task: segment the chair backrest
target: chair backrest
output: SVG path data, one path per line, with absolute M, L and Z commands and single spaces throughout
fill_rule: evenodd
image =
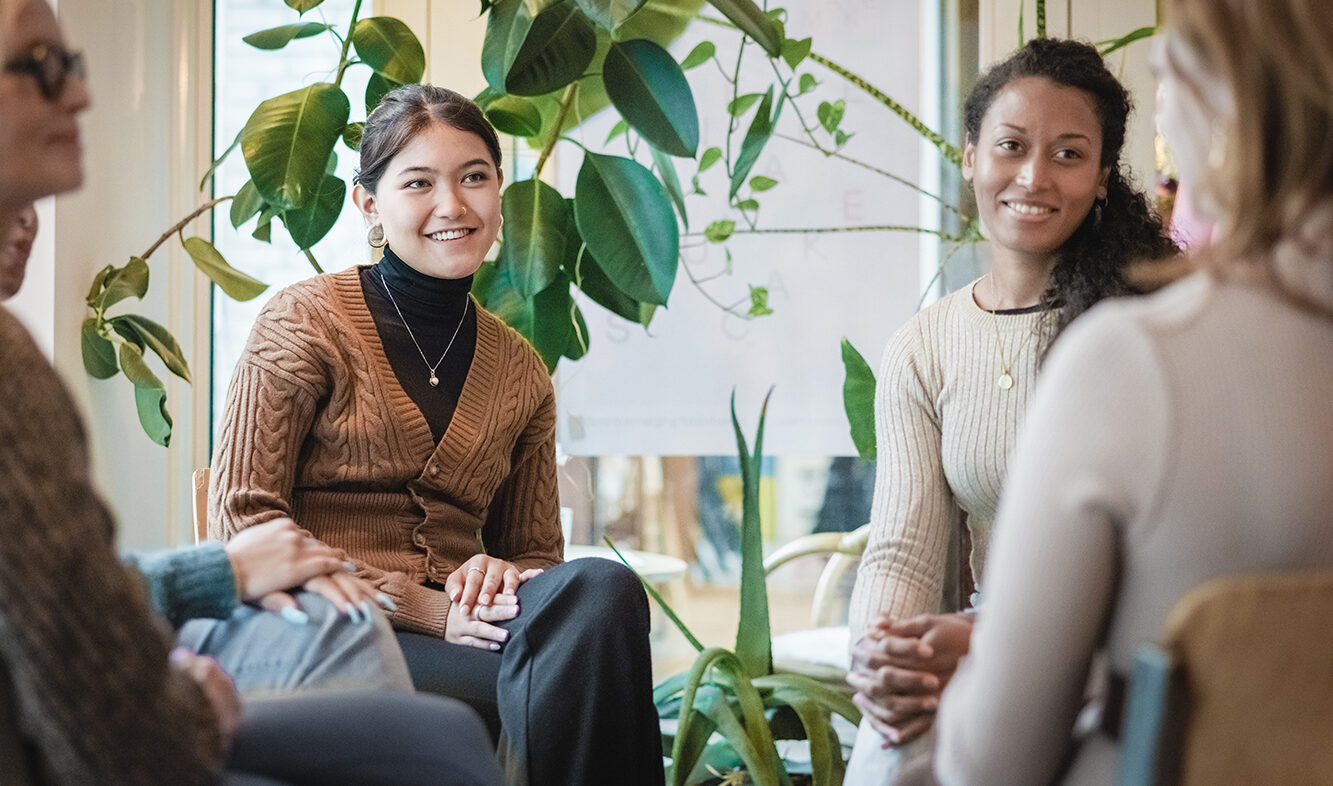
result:
M 193 524 L 196 543 L 200 543 L 208 539 L 207 514 L 207 502 L 210 471 L 209 467 L 202 467 L 195 470 L 192 475 L 192 481 L 194 494 L 193 501 Z
M 799 537 L 777 549 L 764 560 L 765 574 L 771 573 L 783 565 L 801 557 L 815 555 L 829 555 L 829 560 L 822 571 L 813 596 L 811 611 L 811 628 L 819 628 L 846 623 L 844 619 L 837 619 L 839 589 L 848 573 L 856 567 L 865 549 L 869 534 L 869 525 L 865 524 L 850 532 L 830 532 L 816 533 Z
M 1333 571 L 1307 571 L 1240 576 L 1208 582 L 1185 596 L 1169 618 L 1160 649 L 1141 652 L 1130 683 L 1118 784 L 1327 783 L 1333 776 Z

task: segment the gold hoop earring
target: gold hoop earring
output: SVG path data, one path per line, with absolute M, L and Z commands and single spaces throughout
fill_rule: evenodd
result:
M 369 245 L 374 248 L 383 248 L 387 243 L 383 228 L 380 224 L 377 223 L 370 226 L 367 232 L 367 240 Z

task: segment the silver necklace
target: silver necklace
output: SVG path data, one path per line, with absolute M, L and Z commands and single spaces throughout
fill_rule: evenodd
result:
M 1004 345 L 1001 335 L 997 313 L 998 309 L 988 309 L 991 315 L 996 337 L 997 349 L 1001 365 L 1001 372 L 996 381 L 996 386 L 1002 390 L 1009 390 L 1014 387 L 1015 382 L 1011 372 L 1013 363 L 1017 361 L 1032 334 L 1031 330 L 1026 334 L 1023 340 L 1019 345 L 1012 360 L 1006 358 L 1004 352 Z M 999 294 L 993 277 L 988 272 L 987 277 L 991 282 L 991 287 L 997 303 L 999 302 Z
M 432 366 L 407 322 L 392 293 L 382 272 L 378 271 L 385 291 L 399 316 L 401 321 L 418 351 L 423 361 L 428 367 L 430 374 L 428 381 L 431 387 L 438 387 L 439 379 L 436 372 L 438 368 L 442 363 L 450 350 L 460 330 L 468 312 L 468 308 L 471 300 L 470 295 L 466 297 L 462 316 L 452 336 L 439 360 Z

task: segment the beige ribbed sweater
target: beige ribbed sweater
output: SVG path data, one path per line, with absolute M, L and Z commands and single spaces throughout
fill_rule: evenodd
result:
M 447 594 L 437 588 L 461 562 L 483 551 L 525 569 L 559 564 L 563 551 L 554 455 L 555 407 L 553 387 L 541 361 L 525 339 L 488 311 L 478 308 L 476 350 L 451 423 L 437 446 L 426 420 L 395 377 L 364 299 L 357 268 L 300 282 L 276 295 L 259 316 L 234 373 L 212 465 L 209 499 L 210 535 L 224 540 L 246 527 L 288 514 L 322 542 L 343 549 L 361 575 L 395 600 L 398 610 L 390 617 L 395 627 L 443 637 L 449 605 Z
M 5 709 L 15 718 L 33 755 L 41 784 L 192 784 L 212 781 L 211 765 L 222 757 L 222 743 L 213 709 L 192 679 L 167 665 L 172 642 L 162 621 L 152 615 L 142 579 L 117 560 L 111 516 L 91 484 L 86 437 L 65 387 L 25 330 L 9 312 L 0 307 L 0 447 L 0 676 L 13 703 Z
M 858 574 L 849 614 L 853 642 L 863 634 L 870 621 L 882 613 L 898 618 L 939 610 L 947 568 L 949 533 L 961 508 L 972 537 L 972 575 L 981 577 L 1008 456 L 1035 380 L 1040 329 L 1054 312 L 994 315 L 975 304 L 970 284 L 921 311 L 896 332 L 885 349 L 878 377 L 875 405 L 878 455 L 870 537 Z M 1007 360 L 1015 385 L 1006 391 L 996 385 Z

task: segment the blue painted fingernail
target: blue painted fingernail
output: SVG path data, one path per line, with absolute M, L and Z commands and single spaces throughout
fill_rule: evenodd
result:
M 353 622 L 360 622 L 362 617 L 359 609 L 352 603 L 349 602 L 344 605 L 344 609 Z
M 373 619 L 373 615 L 375 611 L 375 606 L 369 599 L 361 601 L 360 608 L 363 614 L 363 621 L 369 622 Z
M 356 573 L 356 568 L 355 563 L 349 561 L 345 561 L 342 563 L 344 571 L 351 573 Z
M 499 651 L 501 648 L 501 644 L 493 642 L 488 647 L 493 651 Z
M 390 596 L 382 592 L 376 596 L 379 602 L 382 606 L 390 611 L 397 611 L 398 609 L 397 605 Z
M 286 606 L 281 609 L 279 613 L 282 618 L 288 622 L 295 625 L 307 625 L 309 621 L 309 617 L 307 613 L 294 607 Z

